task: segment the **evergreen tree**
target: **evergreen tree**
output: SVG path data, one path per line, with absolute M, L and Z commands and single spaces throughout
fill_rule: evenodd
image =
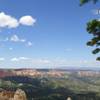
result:
M 90 35 L 91 33 L 93 37 L 92 38 L 92 39 L 87 42 L 87 45 L 90 46 L 95 46 L 95 49 L 91 52 L 94 54 L 96 54 L 100 52 L 100 20 L 98 19 L 94 19 L 92 20 L 87 23 L 87 31 Z M 100 0 L 80 0 L 80 5 L 83 5 L 89 2 L 98 3 L 96 2 Z M 100 57 L 96 57 L 98 58 L 96 59 L 100 61 Z

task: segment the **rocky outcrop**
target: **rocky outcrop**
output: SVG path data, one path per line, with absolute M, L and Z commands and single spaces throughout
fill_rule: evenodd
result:
M 71 97 L 68 97 L 67 100 L 72 100 Z
M 27 100 L 26 95 L 24 91 L 20 89 L 19 89 L 15 92 L 13 100 Z
M 13 98 L 14 94 L 15 93 L 11 91 L 7 91 L 3 90 L 5 91 L 0 92 L 0 100 L 9 100 L 9 98 Z
M 0 92 L 0 100 L 27 100 L 27 99 L 26 95 L 24 91 L 20 89 L 17 89 L 15 93 L 11 91 L 4 91 Z

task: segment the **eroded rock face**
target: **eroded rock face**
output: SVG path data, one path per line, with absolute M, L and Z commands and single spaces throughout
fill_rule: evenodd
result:
M 18 91 L 17 89 L 15 93 L 11 91 L 4 91 L 0 92 L 0 100 L 27 100 L 26 95 L 24 91 L 20 89 L 18 89 Z
M 71 97 L 68 97 L 67 100 L 72 100 Z
M 0 93 L 0 100 L 10 100 L 8 99 L 13 98 L 14 94 L 14 92 L 10 91 L 3 91 L 1 92 Z
M 20 89 L 19 89 L 15 92 L 13 100 L 27 100 L 26 95 L 24 91 Z

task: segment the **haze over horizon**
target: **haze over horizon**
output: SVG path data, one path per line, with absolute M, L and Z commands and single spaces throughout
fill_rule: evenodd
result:
M 83 67 L 94 67 L 99 68 L 100 63 L 95 60 L 97 55 L 93 55 L 91 52 L 92 48 L 86 46 L 86 42 L 92 37 L 86 32 L 86 23 L 91 19 L 95 18 L 99 18 L 100 16 L 92 13 L 94 9 L 95 9 L 99 8 L 100 4 L 93 5 L 91 2 L 91 4 L 87 4 L 82 7 L 79 6 L 79 0 L 69 0 L 71 1 L 63 0 L 20 0 L 22 1 L 14 0 L 0 0 L 0 53 L 1 51 L 0 58 L 0 68 L 28 68 L 41 68 L 50 68 L 54 67 L 67 66 L 77 66 L 78 68 Z

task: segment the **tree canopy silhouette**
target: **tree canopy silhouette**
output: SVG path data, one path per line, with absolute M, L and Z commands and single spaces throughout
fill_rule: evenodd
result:
M 96 54 L 100 52 L 100 19 L 94 19 L 90 21 L 87 23 L 87 28 L 86 29 L 89 34 L 92 34 L 93 38 L 92 36 L 92 39 L 87 42 L 87 45 L 90 46 L 95 46 L 95 49 L 91 52 L 94 54 Z M 100 0 L 80 0 L 80 5 L 84 5 L 86 3 L 91 2 L 95 3 Z M 96 57 L 98 58 L 97 59 L 95 59 L 100 61 L 100 57 Z
M 99 0 L 80 0 L 80 5 L 82 5 L 86 3 L 91 2 L 95 3 Z

